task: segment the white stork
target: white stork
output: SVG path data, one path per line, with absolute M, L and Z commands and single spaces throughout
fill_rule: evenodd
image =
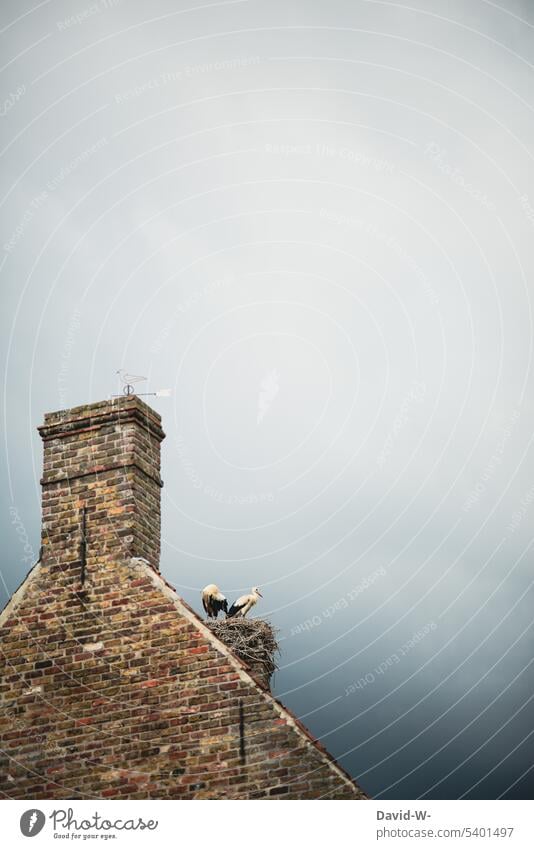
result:
M 261 593 L 257 587 L 253 587 L 250 594 L 243 595 L 234 602 L 228 612 L 228 617 L 240 616 L 244 617 L 257 602 L 259 597 L 263 597 Z
M 226 598 L 215 584 L 208 584 L 202 591 L 202 602 L 205 611 L 210 618 L 217 618 L 218 614 L 221 610 L 228 614 L 228 603 Z

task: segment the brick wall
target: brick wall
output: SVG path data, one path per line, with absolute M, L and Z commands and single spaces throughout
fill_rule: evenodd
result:
M 86 508 L 87 556 L 90 562 L 131 555 L 142 556 L 155 566 L 159 563 L 160 547 L 160 443 L 164 436 L 159 415 L 135 396 L 130 396 L 45 415 L 45 424 L 39 428 L 44 445 L 42 544 L 46 558 L 50 557 L 61 563 L 78 560 L 80 555 L 82 508 Z
M 135 559 L 128 563 L 108 564 L 91 573 L 85 598 L 73 592 L 68 570 L 60 573 L 45 566 L 35 568 L 15 609 L 0 624 L 3 659 L 1 694 L 0 746 L 6 754 L 0 769 L 0 793 L 16 798 L 248 798 L 360 798 L 364 796 L 312 742 L 297 722 L 266 693 L 184 604 L 157 573 Z
M 220 642 L 149 563 L 129 555 L 143 553 L 155 567 L 160 544 L 149 531 L 143 511 L 149 509 L 159 530 L 159 442 L 162 436 L 158 417 L 137 399 L 128 399 L 111 406 L 107 403 L 47 417 L 41 432 L 45 440 L 45 469 L 43 491 L 45 557 L 32 571 L 0 617 L 0 795 L 18 799 L 139 798 L 314 798 L 363 799 L 365 795 L 298 722 L 246 670 L 242 663 Z M 78 548 L 80 502 L 88 508 L 88 552 L 85 584 L 80 592 Z M 142 469 L 149 455 L 154 467 Z

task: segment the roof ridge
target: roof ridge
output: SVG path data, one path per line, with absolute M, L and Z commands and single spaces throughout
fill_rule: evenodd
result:
M 365 799 L 370 798 L 350 775 L 292 711 L 274 696 L 262 682 L 258 680 L 231 648 L 216 636 L 196 612 L 178 593 L 175 587 L 153 566 L 145 558 L 129 557 L 130 566 L 149 577 L 154 587 L 162 592 L 174 605 L 177 610 L 194 625 L 214 648 L 226 657 L 240 675 L 241 679 L 256 687 L 265 700 L 272 705 L 282 718 L 309 744 L 313 745 L 327 766 L 338 774 L 341 779 Z M 0 613 L 0 627 L 11 616 L 22 601 L 29 586 L 41 572 L 41 558 L 32 567 Z
M 217 650 L 223 653 L 238 670 L 241 677 L 249 679 L 260 691 L 266 700 L 272 703 L 277 711 L 287 719 L 296 732 L 305 738 L 307 743 L 313 745 L 330 768 L 337 772 L 341 778 L 353 788 L 360 792 L 364 798 L 369 798 L 362 789 L 344 768 L 339 765 L 337 761 L 326 748 L 309 730 L 295 714 L 272 694 L 249 670 L 241 659 L 222 641 L 217 637 L 194 610 L 178 593 L 175 587 L 154 567 L 146 561 L 138 558 L 131 558 L 138 570 L 147 573 L 155 586 L 159 585 L 168 597 L 172 593 L 174 605 L 181 607 L 184 614 L 202 633 Z
M 18 605 L 23 599 L 30 583 L 40 572 L 42 563 L 42 559 L 40 555 L 39 558 L 31 567 L 17 588 L 10 597 L 0 612 L 0 628 L 4 622 L 16 609 Z

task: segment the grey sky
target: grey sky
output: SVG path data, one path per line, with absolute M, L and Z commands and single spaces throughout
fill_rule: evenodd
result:
M 532 466 L 532 243 L 534 234 L 532 5 L 519 2 L 378 2 L 288 3 L 282 0 L 176 4 L 169 2 L 46 0 L 33 6 L 12 2 L 2 4 L 0 260 L 3 300 L 1 345 L 5 434 L 2 452 L 3 602 L 28 571 L 24 544 L 37 551 L 39 538 L 41 446 L 35 429 L 45 412 L 104 398 L 117 390 L 114 372 L 121 367 L 150 377 L 146 389 L 172 388 L 172 397 L 153 401 L 165 421 L 162 572 L 198 611 L 200 587 L 215 580 L 230 597 L 258 584 L 265 596 L 258 610 L 280 629 L 282 653 L 275 689 L 372 795 L 390 798 L 531 797 L 532 789 L 532 544 L 534 477 Z

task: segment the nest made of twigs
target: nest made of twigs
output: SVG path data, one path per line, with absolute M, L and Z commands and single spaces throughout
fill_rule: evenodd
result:
M 248 666 L 255 670 L 260 670 L 268 681 L 278 667 L 275 660 L 275 655 L 279 653 L 279 647 L 276 638 L 275 631 L 270 623 L 264 620 L 256 619 L 247 619 L 242 617 L 208 621 L 207 624 L 217 638 L 223 642 Z

